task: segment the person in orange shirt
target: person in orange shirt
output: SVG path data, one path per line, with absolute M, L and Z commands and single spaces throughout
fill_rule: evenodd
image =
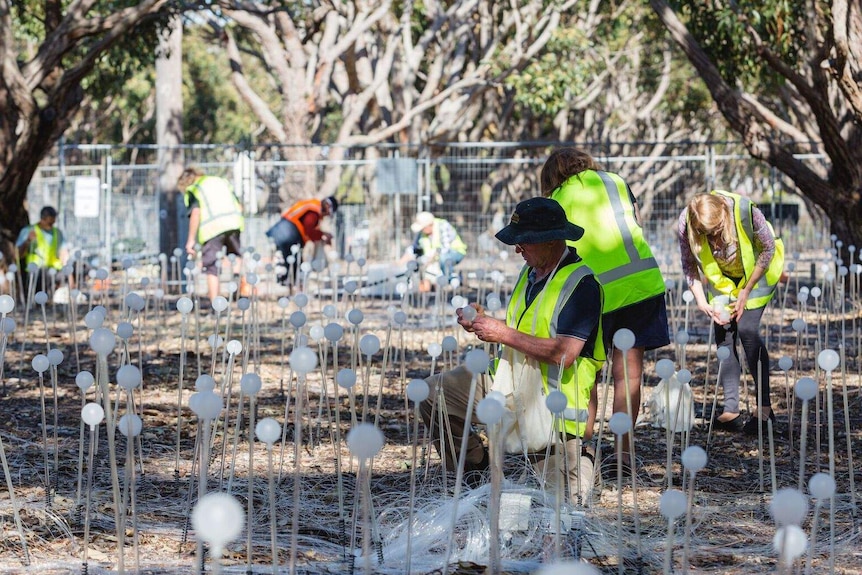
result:
M 289 256 L 300 254 L 303 247 L 309 242 L 320 242 L 330 245 L 332 237 L 331 233 L 320 230 L 320 224 L 323 218 L 330 216 L 337 210 L 338 202 L 335 197 L 331 196 L 323 199 L 308 199 L 297 202 L 283 212 L 279 221 L 267 231 L 266 235 L 272 239 L 286 261 Z M 288 284 L 288 276 L 284 275 L 279 278 L 284 284 Z M 290 251 L 293 245 L 299 246 L 295 254 Z M 297 256 L 293 270 L 298 269 L 299 259 Z

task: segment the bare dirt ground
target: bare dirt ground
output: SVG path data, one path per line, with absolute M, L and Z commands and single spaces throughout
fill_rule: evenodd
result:
M 409 513 L 412 458 L 412 407 L 405 407 L 404 384 L 433 369 L 427 346 L 447 335 L 458 335 L 461 350 L 476 342 L 452 328 L 434 329 L 432 308 L 411 308 L 405 328 L 387 331 L 386 300 L 364 302 L 365 318 L 358 332 L 377 334 L 383 346 L 379 352 L 358 367 L 355 403 L 383 432 L 387 441 L 366 476 L 351 459 L 342 439 L 351 428 L 349 396 L 342 389 L 339 398 L 342 473 L 337 475 L 331 402 L 321 403 L 321 376 L 309 375 L 302 444 L 295 446 L 295 402 L 290 400 L 286 443 L 276 442 L 273 452 L 274 493 L 269 493 L 266 447 L 255 442 L 251 487 L 254 516 L 251 538 L 245 531 L 225 549 L 222 564 L 225 572 L 272 572 L 271 517 L 273 500 L 279 571 L 305 573 L 406 572 L 405 523 Z M 855 491 L 860 479 L 849 456 L 860 457 L 860 365 L 856 341 L 850 339 L 861 320 L 851 314 L 799 313 L 791 293 L 783 313 L 776 306 L 767 314 L 774 406 L 778 417 L 772 470 L 769 445 L 759 450 L 757 438 L 714 431 L 707 446 L 707 429 L 696 425 L 687 440 L 708 449 L 709 464 L 694 477 L 689 537 L 684 516 L 674 523 L 673 562 L 678 573 L 687 555 L 690 573 L 801 573 L 806 556 L 791 569 L 780 570 L 772 544 L 776 529 L 769 510 L 773 490 L 798 485 L 801 402 L 788 403 L 794 382 L 803 375 L 816 378 L 825 392 L 826 376 L 815 373 L 815 339 L 836 350 L 843 330 L 847 366 L 833 374 L 833 455 L 830 451 L 828 410 L 809 409 L 806 476 L 834 468 L 838 495 L 820 508 L 812 562 L 815 573 L 862 573 Z M 143 389 L 136 396 L 144 427 L 132 467 L 127 464 L 128 445 L 117 435 L 118 480 L 127 504 L 121 568 L 129 572 L 168 574 L 194 572 L 197 565 L 195 535 L 187 519 L 198 492 L 194 454 L 198 427 L 187 402 L 198 374 L 214 370 L 217 382 L 232 385 L 228 433 L 221 426 L 213 437 L 207 491 L 230 491 L 246 509 L 249 499 L 248 401 L 238 433 L 235 422 L 242 365 L 263 378 L 255 417 L 285 421 L 285 398 L 294 395 L 285 362 L 296 332 L 286 320 L 296 307 L 281 308 L 272 301 L 261 301 L 250 312 L 231 311 L 231 336 L 244 342 L 248 355 L 235 356 L 230 378 L 221 352 L 214 357 L 205 339 L 214 332 L 214 315 L 202 316 L 198 329 L 193 314 L 185 330 L 170 297 L 163 311 L 132 320 L 136 332 L 126 345 L 132 364 L 143 366 Z M 0 571 L 8 573 L 107 573 L 121 570 L 105 424 L 100 425 L 91 486 L 78 476 L 81 459 L 86 472 L 89 430 L 81 428 L 81 393 L 74 381 L 80 369 L 96 373 L 96 361 L 87 341 L 89 332 L 78 317 L 76 354 L 64 308 L 48 308 L 47 325 L 35 311 L 25 333 L 20 309 L 14 313 L 18 328 L 6 346 L 0 431 L 21 525 L 19 530 L 5 482 L 0 494 L 3 536 L 0 545 Z M 579 523 L 564 535 L 560 548 L 564 556 L 578 555 L 605 573 L 662 573 L 669 525 L 658 511 L 659 498 L 668 487 L 666 432 L 645 418 L 636 430 L 638 469 L 634 482 L 627 476 L 620 491 L 613 473 L 604 472 L 592 507 L 573 510 Z M 430 453 L 429 467 L 416 469 L 415 532 L 411 554 L 412 573 L 440 573 L 449 533 L 448 516 L 454 480 L 442 478 L 438 459 Z M 529 530 L 506 535 L 501 572 L 528 572 L 557 555 L 546 509 L 534 496 Z M 455 573 L 484 572 L 489 487 L 468 490 L 460 505 L 470 510 L 457 524 L 453 556 L 460 557 Z M 710 408 L 717 366 L 713 351 L 707 365 L 707 326 L 692 309 L 685 358 L 700 413 L 707 378 Z M 57 369 L 56 390 L 48 371 L 41 382 L 30 364 L 34 354 L 46 352 L 45 337 L 66 356 Z M 532 485 L 515 460 L 506 462 L 506 490 L 520 492 Z M 670 346 L 648 354 L 645 402 L 658 381 L 652 368 L 657 358 L 677 358 L 677 350 Z M 352 333 L 347 329 L 338 349 L 338 369 L 351 366 Z M 681 489 L 680 435 L 675 436 L 670 484 Z M 119 345 L 109 359 L 111 389 L 125 346 Z M 181 410 L 177 408 L 181 349 L 186 348 Z M 82 565 L 85 545 L 84 517 L 88 492 L 90 513 L 86 568 Z M 805 338 L 790 329 L 792 319 L 803 316 L 808 323 Z M 794 366 L 787 375 L 776 368 L 782 354 L 793 358 Z M 313 305 L 306 309 L 312 324 L 330 322 Z M 327 347 L 328 397 L 333 393 L 331 348 Z M 123 318 L 115 307 L 104 324 L 113 330 Z M 378 519 L 372 530 L 362 529 L 365 508 Z M 814 524 L 813 501 L 802 527 L 808 535 Z M 433 366 L 437 372 L 456 361 L 443 356 Z M 683 309 L 675 309 L 676 328 L 683 327 Z M 604 454 L 613 453 L 606 434 Z M 787 434 L 794 413 L 792 444 Z M 180 450 L 175 449 L 180 417 Z M 207 571 L 219 567 L 207 558 Z

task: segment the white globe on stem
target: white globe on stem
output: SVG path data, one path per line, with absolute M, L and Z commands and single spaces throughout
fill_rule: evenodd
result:
M 820 472 L 813 475 L 808 481 L 809 491 L 814 498 L 822 500 L 831 498 L 835 493 L 836 487 L 836 482 L 829 473 Z
M 369 357 L 373 355 L 379 351 L 381 346 L 379 338 L 373 334 L 366 334 L 360 339 L 359 346 L 361 352 L 365 355 Z
M 333 322 L 326 325 L 324 329 L 324 334 L 325 338 L 331 342 L 338 342 L 343 336 L 344 331 L 341 325 Z
M 450 335 L 444 337 L 441 342 L 441 347 L 443 352 L 453 352 L 457 350 L 457 341 L 455 337 Z
M 211 306 L 212 304 L 212 309 L 218 313 L 222 313 L 226 310 L 228 306 L 228 302 L 226 298 L 222 296 L 216 296 L 212 301 Z
M 118 420 L 118 429 L 125 437 L 136 437 L 142 432 L 142 420 L 137 414 L 131 413 L 126 413 Z
M 248 396 L 255 396 L 260 390 L 262 386 L 262 381 L 259 375 L 255 373 L 250 372 L 243 375 L 240 380 L 240 385 L 242 393 Z
M 779 554 L 783 563 L 790 564 L 803 555 L 807 549 L 808 543 L 807 537 L 804 531 L 797 525 L 783 525 L 777 529 L 773 539 L 773 547 Z
M 353 325 L 357 325 L 361 324 L 364 319 L 364 315 L 362 311 L 358 309 L 352 309 L 348 311 L 347 316 L 348 321 Z
M 249 298 L 245 297 L 242 297 L 237 300 L 237 307 L 240 311 L 244 312 L 249 310 L 251 306 L 251 302 Z
M 328 319 L 331 319 L 337 316 L 337 311 L 336 307 L 332 304 L 326 304 L 323 308 L 322 312 L 324 317 Z
M 298 329 L 304 326 L 306 322 L 306 316 L 304 312 L 300 311 L 296 311 L 291 314 L 289 321 L 294 328 Z
M 212 391 L 215 389 L 216 383 L 213 377 L 208 374 L 201 374 L 196 380 L 194 385 L 196 391 L 201 392 Z
M 127 307 L 134 311 L 139 312 L 143 310 L 146 304 L 144 298 L 137 293 L 133 292 L 127 295 L 125 301 Z
M 316 323 L 309 328 L 309 335 L 313 340 L 318 341 L 324 339 L 325 335 L 324 327 L 320 324 Z
M 80 372 L 76 376 L 76 386 L 80 389 L 82 393 L 86 393 L 89 388 L 94 384 L 95 380 L 93 374 L 90 372 L 85 370 Z
M 719 346 L 716 351 L 716 356 L 719 361 L 724 361 L 728 359 L 730 355 L 731 351 L 729 346 Z
M 698 446 L 693 445 L 685 449 L 682 454 L 681 459 L 682 463 L 686 470 L 692 473 L 696 473 L 702 470 L 706 466 L 707 460 L 707 455 L 705 450 Z
M 422 379 L 413 379 L 407 384 L 406 393 L 408 398 L 415 403 L 425 401 L 429 394 L 429 387 L 426 381 Z
M 463 307 L 468 305 L 468 300 L 464 297 L 460 295 L 456 295 L 451 298 L 450 302 L 451 306 L 455 309 L 459 309 Z
M 142 378 L 141 372 L 137 366 L 129 364 L 127 364 L 119 368 L 116 376 L 118 385 L 125 390 L 130 391 L 136 388 L 141 384 Z
M 34 300 L 36 304 L 40 305 L 44 305 L 48 301 L 48 297 L 47 293 L 43 291 L 40 291 L 35 294 Z
M 213 556 L 220 557 L 225 546 L 239 536 L 245 524 L 245 515 L 241 504 L 232 496 L 226 493 L 218 492 L 210 492 L 203 496 L 196 504 L 191 515 L 192 524 L 197 536 L 208 544 L 212 549 Z
M 831 349 L 825 349 L 818 354 L 818 366 L 825 371 L 830 372 L 836 369 L 840 362 L 840 357 L 838 353 Z
M 500 403 L 497 399 L 490 397 L 485 397 L 477 404 L 476 411 L 476 415 L 479 421 L 487 425 L 493 425 L 501 420 L 506 409 L 504 405 Z
M 210 347 L 214 349 L 220 349 L 224 342 L 223 338 L 220 335 L 213 334 L 208 337 L 207 342 Z
M 308 296 L 304 293 L 297 293 L 294 297 L 294 301 L 295 305 L 301 309 L 305 307 L 308 304 L 309 300 Z
M 211 390 L 209 391 L 200 391 L 190 396 L 189 406 L 199 419 L 208 421 L 213 420 L 217 417 L 223 408 L 222 400 L 220 396 Z M 193 402 L 191 398 L 195 398 Z
M 308 347 L 298 347 L 292 351 L 289 357 L 289 362 L 294 371 L 301 375 L 305 375 L 313 370 L 317 367 L 318 358 L 316 353 Z
M 662 495 L 660 499 L 659 509 L 662 516 L 669 520 L 674 519 L 685 513 L 687 506 L 687 497 L 682 491 L 674 489 L 667 489 Z
M 336 378 L 336 383 L 341 387 L 347 389 L 351 389 L 355 385 L 356 381 L 356 374 L 354 370 L 349 368 L 343 368 L 337 373 Z
M 179 298 L 176 304 L 176 308 L 180 313 L 184 315 L 188 314 L 192 311 L 193 307 L 193 302 L 188 296 L 184 296 Z
M 778 362 L 778 366 L 782 371 L 787 372 L 792 368 L 793 361 L 790 357 L 785 355 L 780 358 Z
M 620 436 L 629 432 L 632 426 L 631 418 L 627 413 L 621 412 L 616 412 L 609 418 L 609 427 L 612 433 L 618 436 Z
M 33 369 L 40 374 L 45 372 L 49 368 L 50 364 L 47 356 L 43 354 L 38 354 L 32 358 L 31 364 Z
M 556 415 L 562 415 L 566 408 L 568 403 L 568 401 L 564 393 L 558 390 L 554 390 L 549 393 L 546 398 L 545 401 L 546 406 L 550 412 Z
M 278 307 L 282 309 L 284 309 L 288 307 L 290 301 L 288 296 L 283 296 L 278 298 L 277 303 Z
M 358 288 L 358 283 L 354 280 L 350 280 L 344 283 L 344 287 L 345 291 L 349 294 L 353 294 Z
M 633 332 L 626 327 L 615 332 L 613 338 L 613 343 L 615 347 L 625 352 L 632 348 L 635 343 L 635 336 Z
M 677 379 L 680 383 L 684 385 L 690 383 L 692 379 L 692 373 L 687 369 L 680 369 L 676 375 Z
M 50 365 L 56 367 L 63 363 L 64 357 L 63 353 L 57 348 L 51 348 L 47 353 L 47 355 Z
M 100 404 L 93 402 L 89 402 L 82 408 L 81 413 L 82 420 L 89 426 L 92 428 L 100 424 L 104 418 L 104 409 Z
M 242 344 L 239 340 L 233 339 L 227 343 L 226 348 L 227 352 L 232 355 L 236 355 L 242 352 Z
M 689 340 L 689 333 L 685 330 L 679 330 L 675 336 L 675 342 L 679 345 L 686 345 Z
M 805 518 L 808 510 L 808 502 L 806 496 L 796 489 L 792 488 L 782 488 L 775 493 L 770 504 L 770 511 L 775 521 L 778 526 L 793 525 L 800 525 Z
M 14 297 L 13 299 L 9 294 L 0 295 L 0 314 L 5 314 L 10 313 L 14 309 L 15 305 Z
M 407 320 L 407 315 L 404 311 L 398 310 L 393 315 L 393 320 L 396 325 L 401 326 L 405 324 Z
M 809 401 L 813 399 L 817 392 L 817 384 L 814 379 L 807 377 L 801 377 L 796 383 L 794 389 L 796 396 L 803 401 Z
M 428 345 L 427 347 L 427 351 L 431 358 L 435 358 L 439 357 L 442 352 L 442 345 L 436 342 Z
M 465 365 L 468 371 L 475 375 L 486 372 L 489 367 L 490 358 L 487 352 L 483 349 L 476 348 L 467 353 L 465 357 Z
M 694 294 L 689 290 L 685 290 L 682 295 L 682 297 L 685 303 L 689 303 L 693 301 L 694 299 Z
M 351 454 L 361 460 L 365 460 L 373 458 L 382 448 L 385 442 L 384 434 L 377 427 L 370 423 L 360 423 L 351 429 L 347 434 L 346 441 Z
M 669 379 L 673 374 L 675 370 L 674 362 L 671 359 L 664 358 L 657 361 L 655 365 L 655 371 L 658 376 L 662 379 Z
M 281 434 L 281 426 L 274 418 L 269 417 L 259 420 L 255 427 L 255 434 L 258 439 L 267 445 L 267 448 L 271 448 L 273 444 L 277 441 Z
M 0 323 L 0 331 L 5 334 L 10 334 L 14 332 L 16 327 L 15 321 L 10 317 L 4 317 Z
M 87 328 L 92 330 L 101 327 L 104 320 L 104 316 L 95 310 L 92 310 L 86 314 L 84 318 L 84 321 Z
M 132 324 L 128 322 L 120 322 L 117 326 L 117 336 L 121 339 L 125 341 L 131 338 L 134 332 L 134 328 Z
M 489 294 L 495 297 L 488 297 L 486 301 L 486 309 L 490 312 L 496 312 L 502 308 L 502 302 L 500 298 L 495 294 Z

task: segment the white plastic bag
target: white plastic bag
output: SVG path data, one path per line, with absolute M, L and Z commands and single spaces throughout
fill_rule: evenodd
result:
M 682 431 L 690 431 L 694 423 L 695 416 L 693 395 L 690 385 L 681 383 L 674 373 L 669 380 L 663 380 L 655 387 L 648 405 L 654 427 L 669 429 L 674 433 Z
M 507 453 L 518 453 L 539 451 L 547 446 L 553 425 L 553 414 L 547 409 L 540 365 L 537 362 L 510 348 L 504 347 L 503 356 L 499 359 L 492 385 L 492 390 L 502 393 L 506 398 L 506 406 L 514 414 L 515 422 L 504 440 L 504 448 Z

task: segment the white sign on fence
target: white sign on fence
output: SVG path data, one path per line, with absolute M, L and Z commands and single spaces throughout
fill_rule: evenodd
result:
M 100 205 L 100 191 L 101 185 L 98 177 L 87 176 L 75 178 L 74 196 L 74 213 L 76 218 L 95 218 L 99 217 Z

